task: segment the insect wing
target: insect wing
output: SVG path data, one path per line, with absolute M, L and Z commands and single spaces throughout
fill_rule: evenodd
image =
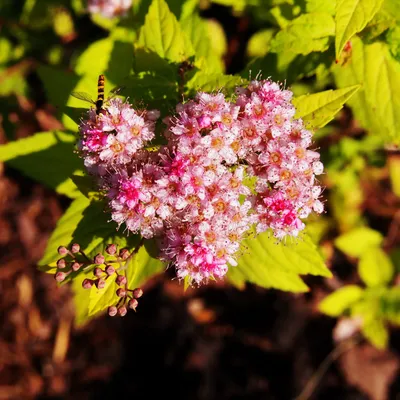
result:
M 119 93 L 125 89 L 125 86 L 117 86 L 119 87 L 114 87 L 114 88 L 110 90 L 109 95 L 106 101 L 108 101 L 115 97 L 115 96 L 119 95 Z
M 71 95 L 72 96 L 80 100 L 82 100 L 88 102 L 92 104 L 96 104 L 92 98 L 88 93 L 82 92 L 72 92 Z

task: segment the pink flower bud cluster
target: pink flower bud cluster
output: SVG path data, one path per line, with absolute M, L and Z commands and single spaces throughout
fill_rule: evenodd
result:
M 121 16 L 126 14 L 128 10 L 132 7 L 132 0 L 88 0 L 88 12 L 92 14 L 100 14 L 106 18 L 111 18 Z
M 300 119 L 294 119 L 295 110 L 290 101 L 292 93 L 269 81 L 254 81 L 246 88 L 238 88 L 236 102 L 227 101 L 223 94 L 198 93 L 194 99 L 177 106 L 176 114 L 165 119 L 167 144 L 152 152 L 143 146 L 154 137 L 155 119 L 159 115 L 154 111 L 138 113 L 120 100 L 112 100 L 98 116 L 92 111 L 80 127 L 81 138 L 79 147 L 89 172 L 98 176 L 101 188 L 107 193 L 113 220 L 120 225 L 124 223 L 129 231 L 140 234 L 146 239 L 156 237 L 159 241 L 161 259 L 176 266 L 178 279 L 188 277 L 189 281 L 197 284 L 225 276 L 229 264 L 235 266 L 241 241 L 254 224 L 258 233 L 271 229 L 276 237 L 295 236 L 304 228 L 303 220 L 313 211 L 319 213 L 323 212 L 323 205 L 318 199 L 322 190 L 316 183 L 315 175 L 321 174 L 324 169 L 317 153 L 308 149 L 311 144 L 311 134 Z
M 57 271 L 55 275 L 55 280 L 60 283 L 66 280 L 70 275 L 79 271 L 91 271 L 93 274 L 93 278 L 85 278 L 82 282 L 83 289 L 90 289 L 94 287 L 99 290 L 105 289 L 108 280 L 111 279 L 117 287 L 114 298 L 115 303 L 108 308 L 108 314 L 113 317 L 114 315 L 125 316 L 129 308 L 135 310 L 139 304 L 138 300 L 143 294 L 142 288 L 129 289 L 127 277 L 117 271 L 125 269 L 124 263 L 138 251 L 138 248 L 131 252 L 125 248 L 118 250 L 117 244 L 110 244 L 106 246 L 104 253 L 98 253 L 93 258 L 89 258 L 81 249 L 81 247 L 78 243 L 74 243 L 68 248 L 64 246 L 59 246 L 58 251 L 59 255 L 63 257 L 57 261 Z M 112 302 L 112 298 L 108 299 Z

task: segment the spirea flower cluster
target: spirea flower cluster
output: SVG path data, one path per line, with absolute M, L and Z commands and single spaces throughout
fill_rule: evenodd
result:
M 132 6 L 132 0 L 88 0 L 88 12 L 92 14 L 100 14 L 106 18 L 111 18 L 125 15 Z
M 295 236 L 305 227 L 303 221 L 311 212 L 322 213 L 323 205 L 319 199 L 322 190 L 315 177 L 324 171 L 318 153 L 308 149 L 312 143 L 312 134 L 304 126 L 302 119 L 294 119 L 295 109 L 291 103 L 292 91 L 282 89 L 278 84 L 265 80 L 251 82 L 247 88 L 237 88 L 236 102 L 228 101 L 223 94 L 198 93 L 194 99 L 177 106 L 175 115 L 164 118 L 167 144 L 152 150 L 145 148 L 155 136 L 155 120 L 160 116 L 157 111 L 136 111 L 129 104 L 117 99 L 112 100 L 98 116 L 94 110 L 89 111 L 88 118 L 81 123 L 79 149 L 89 172 L 97 177 L 100 185 L 108 197 L 112 218 L 119 225 L 124 224 L 129 231 L 141 234 L 145 239 L 157 238 L 160 249 L 160 258 L 175 266 L 178 278 L 188 278 L 191 283 L 198 284 L 225 276 L 229 265 L 235 266 L 241 241 L 254 225 L 257 234 L 271 229 L 276 238 L 281 239 L 288 235 Z

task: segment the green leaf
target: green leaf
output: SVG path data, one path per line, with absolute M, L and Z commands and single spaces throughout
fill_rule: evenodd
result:
M 215 25 L 211 25 L 205 20 L 195 13 L 192 14 L 187 16 L 180 21 L 182 28 L 191 40 L 196 56 L 196 60 L 203 60 L 206 66 L 205 70 L 209 72 L 222 73 L 224 69 L 222 58 L 223 53 L 215 51 L 218 49 L 213 46 L 215 40 L 217 46 L 221 46 L 221 42 L 223 43 L 225 39 L 224 32 L 217 29 Z M 214 28 L 212 32 L 210 28 Z M 211 36 L 213 33 L 214 37 Z
M 83 213 L 90 203 L 90 202 L 85 196 L 80 196 L 75 199 L 57 223 L 56 227 L 48 241 L 43 257 L 38 263 L 41 270 L 52 273 L 55 271 L 55 265 L 56 261 L 59 257 L 57 250 L 59 246 L 72 243 L 73 234 L 77 226 L 83 217 Z
M 94 177 L 93 176 L 85 175 L 83 171 L 78 171 L 80 172 L 71 176 L 71 178 L 74 183 L 79 191 L 86 197 L 90 200 L 93 201 L 93 200 L 97 201 L 101 200 L 101 194 L 99 193 L 99 189 Z
M 337 248 L 347 255 L 352 257 L 359 258 L 371 247 L 379 247 L 383 241 L 383 237 L 381 233 L 372 229 L 368 227 L 360 227 L 352 230 L 342 235 L 335 239 L 334 243 Z
M 74 198 L 78 196 L 79 192 L 70 178 L 73 173 L 83 167 L 82 162 L 74 152 L 76 138 L 73 134 L 57 131 L 38 133 L 32 136 L 0 146 L 0 161 L 7 162 L 7 164 L 20 171 L 25 175 L 42 183 L 49 187 L 54 189 L 59 193 Z
M 309 274 L 330 277 L 331 273 L 326 267 L 316 247 L 307 235 L 303 235 L 294 242 L 287 241 L 286 243 L 279 242 L 267 232 L 252 239 L 247 239 L 243 242 L 244 254 L 239 258 L 237 267 L 231 267 L 228 272 L 228 277 L 235 285 L 240 286 L 246 281 L 268 288 L 273 288 L 295 292 L 303 292 L 309 290 L 298 275 Z
M 365 42 L 372 42 L 388 29 L 396 25 L 396 20 L 390 13 L 385 10 L 384 4 L 382 7 L 375 15 L 360 34 Z
M 52 105 L 62 110 L 62 109 L 66 104 L 71 92 L 75 88 L 77 84 L 80 79 L 76 74 L 52 67 L 43 65 L 38 67 L 37 71 L 41 80 L 42 80 L 48 100 Z
M 340 54 L 346 42 L 352 38 L 357 33 L 364 29 L 368 23 L 381 8 L 383 0 L 337 0 L 335 23 L 336 21 L 336 36 L 335 40 L 336 58 L 339 59 Z
M 389 257 L 381 248 L 377 247 L 372 247 L 365 250 L 362 254 L 359 262 L 358 269 L 359 274 L 361 278 L 366 285 L 370 287 L 386 285 L 392 280 L 394 272 L 394 267 Z
M 126 274 L 128 282 L 128 287 L 133 289 L 142 285 L 151 277 L 164 271 L 166 267 L 164 263 L 152 257 L 148 252 L 146 246 L 141 246 L 138 252 L 129 262 L 127 266 Z
M 239 76 L 233 75 L 226 75 L 217 73 L 211 74 L 206 73 L 201 71 L 196 73 L 193 77 L 187 84 L 187 88 L 189 89 L 189 93 L 193 93 L 198 91 L 211 92 L 216 92 L 222 90 L 226 93 L 232 92 L 236 87 L 245 84 L 247 81 Z
M 134 36 L 131 31 L 126 31 L 126 37 L 118 38 L 114 36 L 110 36 L 104 39 L 99 40 L 93 43 L 76 59 L 75 72 L 80 75 L 87 75 L 96 80 L 99 74 L 104 74 L 112 83 L 120 85 L 121 81 L 128 76 L 131 71 L 133 63 L 133 48 L 132 44 Z
M 261 57 L 266 55 L 269 51 L 270 47 L 270 43 L 275 33 L 274 29 L 268 28 L 270 29 L 265 29 L 255 33 L 249 40 L 247 46 L 246 53 L 248 57 Z
M 379 349 L 383 349 L 387 348 L 389 336 L 388 331 L 382 319 L 376 318 L 364 322 L 361 328 L 361 330 L 366 339 L 368 339 L 373 345 Z
M 385 318 L 395 325 L 400 325 L 400 286 L 395 286 L 387 289 L 382 297 L 382 312 Z
M 388 31 L 387 36 L 387 42 L 389 46 L 389 49 L 393 57 L 398 61 L 400 61 L 400 25 L 397 25 Z
M 336 11 L 336 0 L 332 0 L 328 1 L 324 0 L 306 0 L 306 12 L 308 13 L 321 12 L 329 13 L 327 14 L 334 16 Z
M 330 121 L 332 120 L 337 113 L 342 108 L 344 103 L 360 89 L 360 85 L 355 85 L 347 88 L 335 90 L 329 90 L 322 92 L 308 95 L 304 95 L 293 99 L 293 103 L 296 108 L 296 118 L 301 118 L 315 128 L 320 128 L 326 125 Z
M 362 288 L 358 286 L 354 285 L 347 285 L 337 290 L 323 299 L 319 304 L 318 309 L 323 313 L 333 317 L 337 317 L 344 314 L 353 304 L 359 301 L 362 297 L 364 292 Z
M 333 18 L 327 13 L 311 13 L 309 14 L 303 14 L 291 22 L 273 38 L 270 44 L 271 52 L 281 53 L 288 52 L 306 55 L 312 52 L 319 51 L 324 51 L 328 49 L 329 45 L 330 37 L 335 35 L 335 26 Z
M 355 118 L 363 127 L 386 143 L 400 143 L 400 110 L 400 64 L 393 59 L 386 44 L 378 42 L 365 46 L 359 38 L 354 37 L 352 41 L 351 58 L 343 64 L 337 64 L 332 68 L 336 83 L 339 88 L 362 83 L 362 88 L 348 102 L 354 112 Z
M 184 61 L 194 55 L 194 51 L 189 39 L 186 34 L 182 31 L 180 25 L 175 16 L 169 9 L 167 3 L 163 0 L 153 0 L 146 15 L 145 22 L 141 29 L 137 46 L 146 48 L 156 53 L 161 57 L 177 63 Z
M 39 261 L 39 265 L 44 267 L 43 270 L 50 272 L 55 272 L 52 268 L 59 257 L 56 249 L 61 245 L 68 246 L 73 243 L 79 243 L 81 247 L 89 257 L 99 252 L 104 250 L 105 245 L 109 243 L 114 243 L 118 240 L 118 244 L 124 247 L 127 243 L 127 238 L 117 233 L 117 226 L 115 222 L 111 221 L 109 215 L 104 211 L 105 203 L 92 201 L 83 196 L 79 196 L 70 206 L 58 222 L 55 230 L 50 238 L 43 258 Z
M 105 288 L 100 290 L 93 286 L 90 290 L 86 290 L 80 287 L 75 286 L 75 303 L 77 310 L 77 322 L 81 324 L 89 319 L 105 310 L 118 302 L 119 298 L 116 294 L 118 287 L 115 283 L 116 274 L 107 279 Z M 160 273 L 165 269 L 165 265 L 161 262 L 151 257 L 144 246 L 141 246 L 138 252 L 123 265 L 117 272 L 127 277 L 127 288 L 134 289 L 143 285 L 151 278 Z M 133 251 L 132 244 L 128 248 Z

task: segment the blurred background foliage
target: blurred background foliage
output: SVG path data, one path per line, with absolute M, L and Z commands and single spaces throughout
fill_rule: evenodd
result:
M 244 79 L 269 77 L 290 88 L 297 96 L 360 85 L 360 89 L 346 101 L 346 106 L 333 121 L 315 133 L 315 148 L 319 149 L 326 171 L 322 179 L 325 191 L 327 214 L 308 222 L 307 229 L 335 277 L 325 283 L 333 293 L 320 303 L 320 310 L 328 315 L 352 321 L 375 346 L 382 348 L 388 345 L 389 328 L 400 324 L 400 55 L 400 0 L 229 0 L 167 0 L 168 7 L 176 18 L 170 45 L 159 49 L 160 42 L 150 20 L 145 19 L 151 1 L 135 1 L 127 16 L 108 19 L 100 15 L 89 15 L 84 0 L 3 0 L 0 4 L 0 126 L 4 142 L 27 136 L 34 132 L 61 129 L 75 132 L 84 104 L 70 96 L 71 91 L 86 91 L 95 97 L 97 74 L 104 73 L 107 79 L 106 92 L 115 86 L 122 85 L 131 101 L 168 111 L 179 101 L 199 90 L 231 89 Z M 73 150 L 72 139 L 45 135 L 49 144 L 58 143 L 60 152 L 51 154 L 55 161 L 62 159 L 65 150 Z M 45 183 L 72 198 L 76 197 L 75 186 L 64 181 L 50 182 Z M 12 166 L 33 177 L 44 173 L 32 171 L 32 165 L 20 159 Z M 63 177 L 80 168 L 79 160 L 72 158 L 65 161 Z M 35 144 L 26 142 L 28 153 Z M 195 60 L 193 64 L 182 64 L 183 60 Z M 342 269 L 337 258 L 346 260 Z M 36 152 L 46 147 L 42 141 Z M 28 120 L 32 129 L 24 129 Z M 357 326 L 360 317 L 364 323 Z

